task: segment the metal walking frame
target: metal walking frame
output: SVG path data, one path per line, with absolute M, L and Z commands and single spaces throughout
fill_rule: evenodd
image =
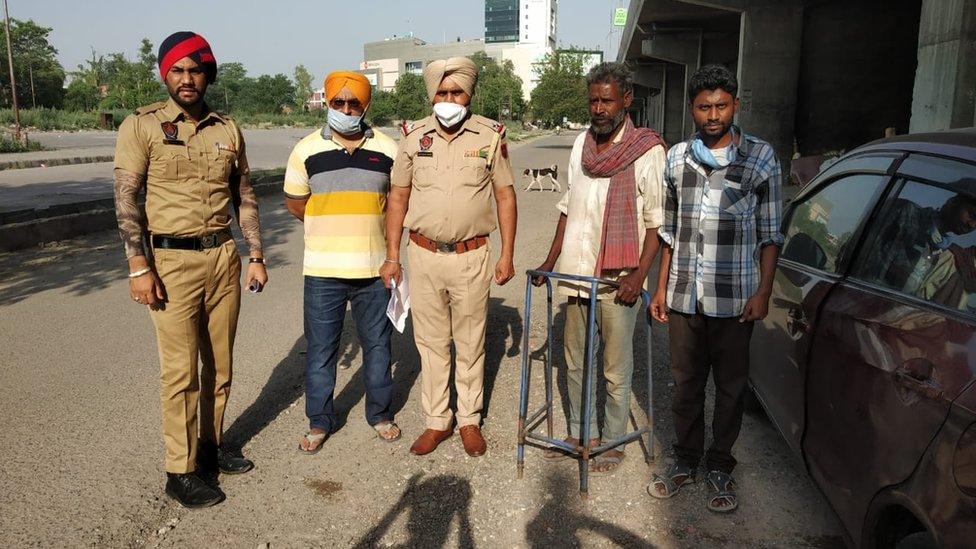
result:
M 651 323 L 649 317 L 647 323 L 647 425 L 623 436 L 590 449 L 587 444 L 591 437 L 590 428 L 591 415 L 590 404 L 595 399 L 596 371 L 594 365 L 596 354 L 596 320 L 597 290 L 600 285 L 619 287 L 619 282 L 591 277 L 527 269 L 524 327 L 523 333 L 518 428 L 517 461 L 517 478 L 522 479 L 524 467 L 524 449 L 527 439 L 544 443 L 563 450 L 580 460 L 580 496 L 585 501 L 588 495 L 589 462 L 594 456 L 647 435 L 645 462 L 650 463 L 654 457 L 653 436 L 653 391 Z M 575 447 L 562 440 L 553 437 L 553 290 L 552 279 L 581 282 L 590 284 L 585 353 L 584 382 L 582 403 L 580 445 Z M 532 279 L 537 276 L 545 277 L 547 297 L 547 333 L 546 362 L 544 368 L 546 404 L 528 414 L 531 361 L 529 345 L 530 324 L 532 305 Z M 532 431 L 546 420 L 546 437 Z M 642 288 L 641 295 L 645 308 L 650 305 L 650 295 Z

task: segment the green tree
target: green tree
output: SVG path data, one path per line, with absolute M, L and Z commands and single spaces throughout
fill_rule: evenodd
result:
M 300 64 L 294 68 L 295 93 L 295 104 L 303 111 L 308 111 L 308 102 L 314 90 L 312 84 L 314 78 L 305 66 Z
M 77 70 L 70 73 L 71 80 L 65 92 L 64 108 L 68 110 L 89 112 L 95 109 L 101 100 L 101 91 L 100 86 L 104 81 L 104 57 L 97 55 L 93 49 L 90 58 L 83 64 L 77 65 Z
M 388 125 L 397 118 L 396 106 L 396 99 L 394 93 L 377 89 L 372 92 L 371 102 L 366 114 L 369 125 L 380 126 Z
M 416 120 L 427 116 L 430 112 L 430 104 L 423 78 L 419 75 L 411 73 L 406 73 L 399 76 L 394 87 L 394 94 L 396 107 L 395 111 L 398 118 L 406 120 Z
M 531 95 L 530 107 L 534 118 L 549 126 L 561 124 L 564 118 L 574 122 L 585 122 L 588 117 L 588 100 L 584 66 L 585 54 L 576 50 L 563 50 L 547 54 L 534 70 L 540 78 Z
M 500 64 L 483 52 L 477 52 L 469 58 L 479 67 L 479 75 L 472 103 L 472 112 L 497 120 L 504 118 L 517 120 L 522 118 L 525 108 L 525 102 L 522 95 L 522 81 L 514 72 L 514 66 L 510 60 L 505 60 Z
M 244 95 L 246 90 L 253 80 L 249 78 L 243 65 L 236 62 L 218 64 L 216 81 L 208 87 L 206 96 L 208 104 L 213 108 L 221 112 L 230 112 L 241 106 L 245 100 Z
M 255 113 L 280 113 L 284 107 L 294 107 L 296 88 L 287 76 L 279 73 L 273 76 L 267 75 L 262 75 L 248 84 L 243 95 L 244 100 L 242 106 L 235 105 L 234 109 Z
M 17 85 L 17 99 L 20 107 L 61 107 L 64 96 L 65 71 L 56 58 L 58 51 L 47 41 L 52 28 L 39 26 L 32 20 L 24 21 L 10 19 L 11 44 L 14 62 L 14 69 Z M 2 88 L 2 104 L 9 107 L 12 103 L 10 81 L 7 63 L 7 48 L 5 40 L 0 40 L 0 88 Z
M 106 93 L 99 106 L 106 109 L 114 108 L 133 109 L 167 98 L 165 88 L 159 78 L 153 44 L 145 37 L 141 42 L 137 59 L 131 62 L 121 53 L 111 53 L 103 64 Z

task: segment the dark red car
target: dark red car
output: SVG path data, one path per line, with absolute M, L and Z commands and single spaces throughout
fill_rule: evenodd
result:
M 777 269 L 768 317 L 756 326 L 752 343 L 751 386 L 771 419 L 823 493 L 845 527 L 849 544 L 861 547 L 893 547 L 907 542 L 952 547 L 976 547 L 976 240 L 976 129 L 888 138 L 856 149 L 820 173 L 785 209 L 783 228 L 786 239 Z

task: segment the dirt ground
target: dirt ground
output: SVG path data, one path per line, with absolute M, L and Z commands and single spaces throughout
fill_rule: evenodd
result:
M 581 503 L 575 462 L 544 462 L 538 449 L 527 448 L 524 479 L 516 479 L 515 454 L 520 362 L 523 352 L 539 353 L 545 344 L 544 291 L 536 290 L 531 323 L 523 324 L 524 275 L 493 291 L 488 316 L 484 431 L 490 447 L 484 458 L 467 458 L 456 435 L 427 457 L 412 457 L 407 448 L 423 428 L 418 381 L 419 362 L 410 331 L 394 337 L 395 410 L 405 437 L 393 444 L 382 442 L 365 422 L 360 348 L 347 321 L 341 360 L 352 367 L 340 371 L 335 399 L 342 426 L 316 456 L 300 455 L 294 447 L 304 431 L 301 232 L 274 195 L 261 202 L 271 281 L 264 295 L 244 295 L 226 437 L 258 465 L 250 474 L 220 478 L 228 499 L 217 507 L 195 511 L 185 510 L 164 496 L 156 347 L 147 314 L 129 300 L 118 238 L 110 231 L 31 251 L 0 255 L 0 350 L 0 546 L 9 547 L 48 546 L 253 547 L 843 547 L 839 524 L 769 422 L 749 413 L 735 449 L 741 508 L 726 517 L 705 510 L 706 490 L 701 482 L 668 501 L 655 501 L 644 492 L 651 471 L 665 465 L 672 436 L 666 326 L 653 326 L 653 405 L 660 456 L 649 466 L 638 444 L 627 446 L 627 459 L 615 475 L 591 478 L 589 500 Z M 557 216 L 557 192 L 522 191 L 526 181 L 518 176 L 519 223 L 516 272 L 536 267 L 546 255 Z M 559 164 L 562 184 L 573 135 L 563 134 L 512 147 L 515 170 Z M 636 336 L 635 410 L 646 405 L 646 338 L 642 324 Z M 561 335 L 563 314 L 556 308 L 554 351 L 558 396 L 565 390 Z M 543 361 L 532 360 L 531 404 L 543 402 Z M 566 433 L 561 397 L 556 396 L 556 435 Z M 521 336 L 529 331 L 529 348 L 522 348 Z

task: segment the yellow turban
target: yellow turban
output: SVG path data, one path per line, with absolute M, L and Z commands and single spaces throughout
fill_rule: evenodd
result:
M 365 106 L 369 104 L 371 97 L 371 86 L 367 78 L 362 74 L 350 71 L 336 71 L 329 74 L 325 79 L 324 85 L 326 102 L 330 101 L 344 88 L 348 88 L 357 99 Z
M 423 69 L 423 77 L 429 98 L 432 102 L 438 88 L 445 77 L 449 77 L 469 95 L 473 95 L 477 80 L 478 72 L 477 66 L 468 57 L 453 57 L 446 60 L 437 60 L 430 63 Z

